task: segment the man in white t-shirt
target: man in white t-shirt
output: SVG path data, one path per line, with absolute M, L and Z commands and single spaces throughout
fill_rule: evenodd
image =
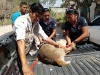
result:
M 35 34 L 36 35 L 40 35 L 43 39 L 44 40 L 49 43 L 58 47 L 61 47 L 65 49 L 66 48 L 62 46 L 50 39 L 44 32 L 41 27 L 38 23 L 37 21 L 39 20 L 42 15 L 44 11 L 44 10 L 43 6 L 39 3 L 33 3 L 30 7 L 29 14 L 21 16 L 17 18 L 14 24 L 14 30 L 16 33 L 16 38 L 18 47 L 18 51 L 22 66 L 22 70 L 24 75 L 34 75 L 29 66 L 28 65 L 26 57 L 26 49 L 30 43 L 32 43 L 34 35 Z M 33 33 L 34 31 L 34 34 Z
M 12 28 L 14 25 L 14 23 L 17 18 L 22 15 L 25 15 L 27 10 L 27 3 L 25 2 L 21 2 L 20 5 L 20 10 L 16 12 L 13 14 L 12 15 L 12 19 L 11 17 L 12 23 Z

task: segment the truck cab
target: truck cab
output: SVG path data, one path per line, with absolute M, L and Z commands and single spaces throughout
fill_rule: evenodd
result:
M 92 42 L 100 45 L 100 16 L 97 17 L 91 21 L 88 25 L 90 26 L 88 26 L 89 32 L 89 40 Z

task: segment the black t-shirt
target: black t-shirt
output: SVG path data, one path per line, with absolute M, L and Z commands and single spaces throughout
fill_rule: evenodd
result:
M 48 37 L 53 33 L 53 29 L 56 29 L 56 20 L 54 18 L 50 17 L 48 22 L 44 22 L 42 17 L 41 19 L 40 17 L 39 23 L 44 31 Z M 55 39 L 56 35 L 51 39 L 55 41 L 56 41 L 56 37 Z
M 71 41 L 73 41 L 79 37 L 82 33 L 82 32 L 81 28 L 88 25 L 86 19 L 83 17 L 78 17 L 78 23 L 77 21 L 76 27 L 73 27 L 71 23 L 68 21 L 65 23 L 65 30 L 69 30 L 70 37 Z
M 39 23 L 46 34 L 49 36 L 52 34 L 54 28 L 55 30 L 56 28 L 56 20 L 50 17 L 48 23 L 46 24 L 44 23 L 43 18 L 40 18 Z

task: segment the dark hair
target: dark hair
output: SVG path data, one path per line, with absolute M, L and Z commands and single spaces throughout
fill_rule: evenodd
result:
M 34 12 L 41 13 L 41 15 L 44 11 L 44 10 L 43 6 L 39 3 L 35 3 L 31 4 L 30 8 L 34 14 Z
M 28 5 L 27 4 L 26 2 L 20 2 L 20 6 L 24 5 Z
M 46 12 L 51 11 L 47 8 L 44 8 L 44 12 Z
M 70 10 L 66 11 L 66 14 L 75 14 L 76 15 L 77 14 L 78 16 L 78 11 L 77 11 L 74 9 L 68 9 Z

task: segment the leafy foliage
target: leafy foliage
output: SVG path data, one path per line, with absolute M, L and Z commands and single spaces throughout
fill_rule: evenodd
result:
M 20 0 L 27 3 L 29 7 L 32 3 L 36 2 L 39 3 L 41 1 L 37 0 Z
M 82 8 L 87 8 L 92 5 L 90 4 L 95 0 L 66 0 L 65 3 L 70 3 L 68 2 L 73 1 L 77 4 L 77 8 L 84 7 Z
M 56 1 L 57 0 L 0 0 L 0 24 L 3 25 L 6 19 L 9 19 L 10 21 L 8 24 L 10 23 L 11 25 L 11 18 L 12 14 L 18 11 L 19 11 L 19 6 L 21 1 L 23 1 L 27 3 L 28 5 L 28 9 L 30 5 L 35 2 L 39 2 L 44 5 L 48 3 L 48 6 L 54 5 Z
M 48 9 L 49 7 L 54 5 L 56 2 L 56 0 L 40 0 L 40 1 L 43 5 L 47 4 Z
M 61 8 L 69 6 L 68 5 L 68 3 L 62 3 L 60 6 Z

